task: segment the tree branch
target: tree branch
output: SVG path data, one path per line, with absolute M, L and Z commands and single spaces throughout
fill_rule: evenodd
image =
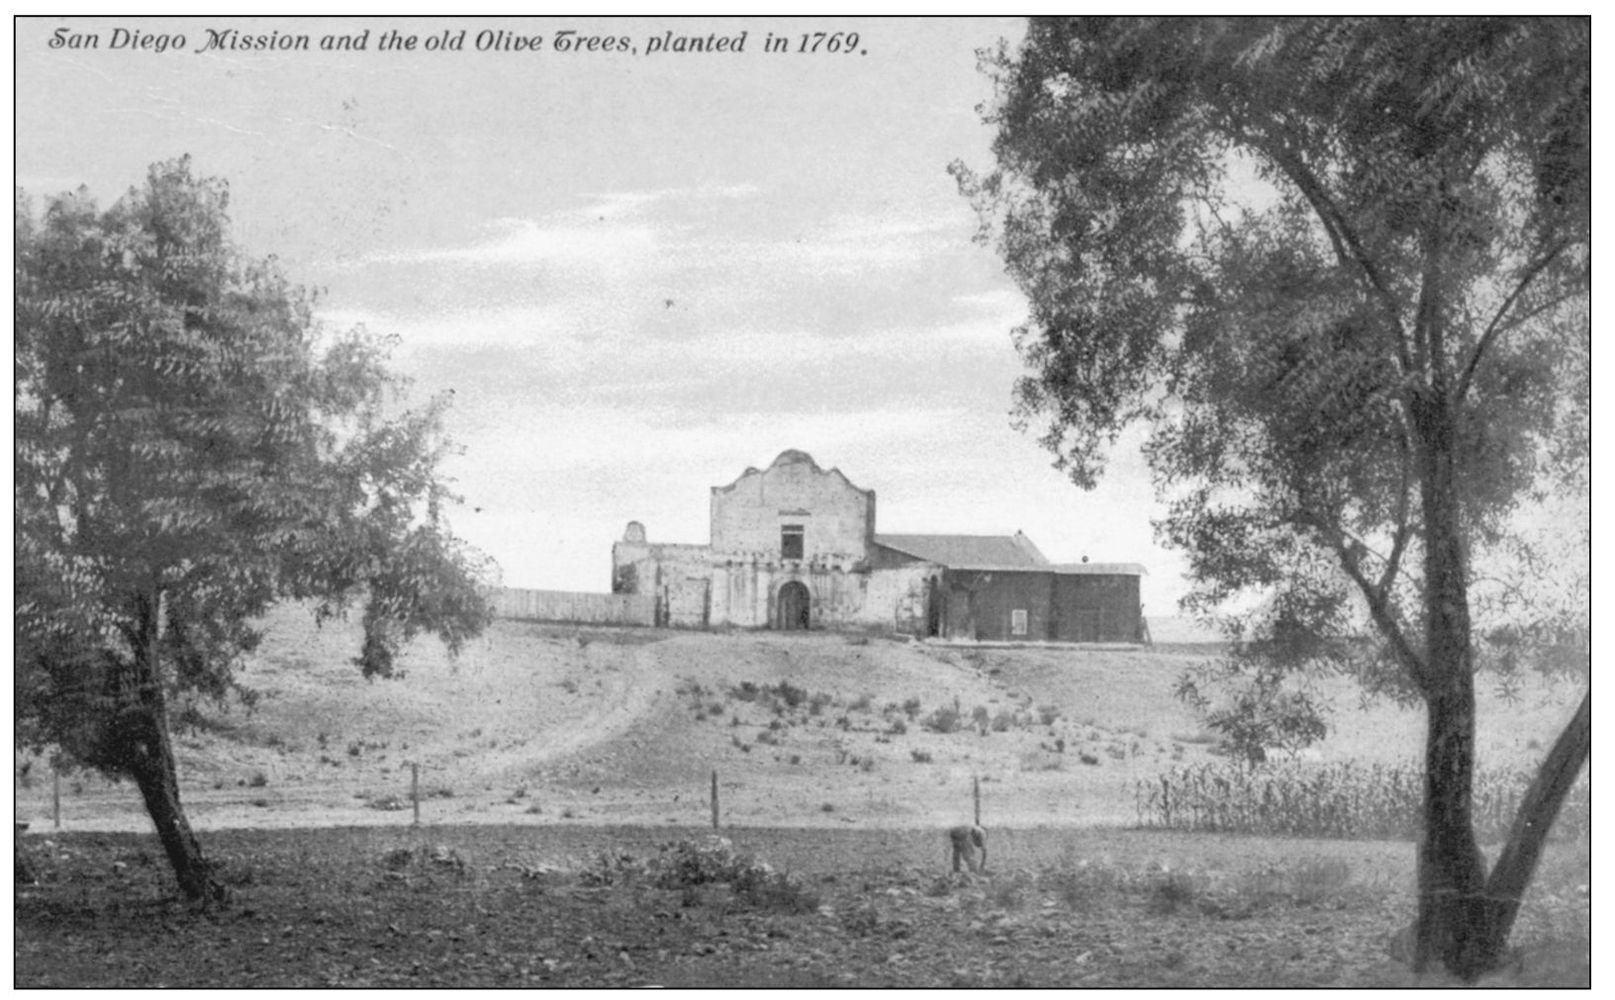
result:
M 1381 592 L 1387 592 L 1399 570 L 1400 561 L 1411 534 L 1411 526 L 1409 522 L 1410 503 L 1411 459 L 1408 442 L 1405 431 L 1400 440 L 1402 460 L 1401 467 L 1401 478 L 1391 553 L 1386 559 L 1386 565 L 1378 585 Z
M 1413 648 L 1391 612 L 1387 587 L 1378 586 L 1367 578 L 1360 565 L 1362 546 L 1353 540 L 1349 541 L 1338 527 L 1326 523 L 1320 518 L 1306 517 L 1307 522 L 1322 535 L 1335 552 L 1344 570 L 1361 592 L 1367 602 L 1371 617 L 1422 691 L 1426 686 L 1427 671 L 1424 662 Z
M 1379 268 L 1342 212 L 1324 188 L 1323 184 L 1297 155 L 1277 143 L 1266 143 L 1254 136 L 1246 136 L 1247 141 L 1270 157 L 1296 186 L 1323 224 L 1341 262 L 1360 269 L 1376 293 L 1395 336 L 1398 360 L 1404 374 L 1411 370 L 1412 361 L 1407 349 L 1407 336 L 1398 311 L 1396 299 Z
M 1493 932 L 1500 941 L 1506 939 L 1519 908 L 1522 896 L 1533 875 L 1548 833 L 1590 752 L 1591 727 L 1589 690 L 1569 723 L 1554 744 L 1522 801 L 1504 848 L 1486 884 L 1485 894 L 1498 911 Z
M 1552 246 L 1541 256 L 1526 267 L 1515 287 L 1500 306 L 1472 351 L 1454 390 L 1453 400 L 1455 404 L 1461 403 L 1469 390 L 1482 357 L 1499 335 L 1507 328 L 1502 325 L 1502 321 L 1520 297 L 1541 272 L 1561 253 L 1570 245 L 1570 238 L 1564 238 Z

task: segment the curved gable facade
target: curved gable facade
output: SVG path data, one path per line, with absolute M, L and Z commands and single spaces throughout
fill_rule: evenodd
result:
M 875 521 L 875 492 L 858 488 L 837 469 L 822 470 L 806 452 L 791 450 L 782 453 L 766 470 L 749 468 L 730 485 L 711 488 L 711 547 L 715 556 L 748 559 L 773 557 L 783 561 L 828 561 L 860 563 L 867 559 Z

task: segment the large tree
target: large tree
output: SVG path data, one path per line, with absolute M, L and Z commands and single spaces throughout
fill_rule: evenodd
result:
M 358 331 L 331 336 L 313 319 L 311 295 L 286 283 L 273 262 L 249 259 L 229 240 L 226 184 L 194 176 L 186 159 L 153 167 L 146 182 L 103 212 L 84 191 L 55 198 L 37 216 L 20 192 L 15 207 L 15 685 L 18 742 L 135 782 L 186 897 L 204 901 L 224 896 L 181 807 L 167 712 L 176 692 L 229 695 L 239 657 L 258 642 L 251 622 L 277 600 L 308 600 L 325 616 L 362 602 L 365 639 L 355 661 L 367 676 L 388 676 L 400 645 L 424 628 L 455 648 L 482 628 L 490 615 L 478 583 L 486 561 L 453 537 L 442 515 L 450 496 L 434 470 L 445 449 L 439 400 L 413 412 L 404 408 L 403 385 L 384 366 L 386 345 Z
M 1121 429 L 1137 420 L 1153 428 L 1145 453 L 1169 505 L 1160 533 L 1187 552 L 1199 609 L 1261 597 L 1257 639 L 1245 651 L 1278 666 L 1344 659 L 1358 621 L 1368 620 L 1395 678 L 1426 706 L 1425 789 L 1415 967 L 1435 960 L 1468 979 L 1497 963 L 1548 828 L 1590 749 L 1590 693 L 1543 764 L 1499 859 L 1489 872 L 1471 823 L 1478 634 L 1472 607 L 1476 567 L 1509 538 L 1522 506 L 1545 488 L 1561 496 L 1584 467 L 1590 240 L 1590 41 L 1587 21 L 1387 19 L 1035 19 L 1019 49 L 984 54 L 998 93 L 986 116 L 997 127 L 995 171 L 954 170 L 1032 306 L 1015 339 L 1032 372 L 1017 387 L 1023 416 L 1048 423 L 1045 442 L 1077 484 L 1091 487 Z

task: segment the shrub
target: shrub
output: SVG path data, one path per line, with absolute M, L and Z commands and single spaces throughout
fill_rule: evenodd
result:
M 1055 705 L 1043 705 L 1038 708 L 1038 717 L 1041 724 L 1045 726 L 1051 725 L 1060 718 L 1060 711 Z
M 918 716 L 921 706 L 920 698 L 912 697 L 903 701 L 902 709 L 911 721 Z
M 743 681 L 738 685 L 730 689 L 731 696 L 745 702 L 756 702 L 761 692 L 757 685 L 750 681 Z
M 776 871 L 766 863 L 748 854 L 736 852 L 727 838 L 710 836 L 700 841 L 682 840 L 661 845 L 657 856 L 642 865 L 625 856 L 604 866 L 609 875 L 632 877 L 644 873 L 657 888 L 679 890 L 714 883 L 728 883 L 738 899 L 756 908 L 777 912 L 802 913 L 817 910 L 820 899 L 789 874 Z
M 618 885 L 648 875 L 649 866 L 632 855 L 615 848 L 609 848 L 595 854 L 588 859 L 578 873 L 578 881 L 581 885 L 594 887 Z
M 955 732 L 960 728 L 961 714 L 956 708 L 944 706 L 933 711 L 922 720 L 921 724 L 923 728 L 935 732 L 945 734 Z
M 972 723 L 978 728 L 985 729 L 989 726 L 990 718 L 989 710 L 984 706 L 978 705 L 973 708 L 971 714 Z
M 868 710 L 871 706 L 873 700 L 872 695 L 865 693 L 860 695 L 848 705 L 849 710 L 858 711 Z
M 787 682 L 781 682 L 772 689 L 772 693 L 787 706 L 794 709 L 808 700 L 808 693 L 805 689 L 793 686 Z
M 875 760 L 871 757 L 866 756 L 858 764 L 860 770 L 865 773 L 872 772 L 875 766 Z
M 1085 751 L 1079 753 L 1079 759 L 1084 765 L 1095 766 L 1099 764 L 1101 760 L 1095 755 Z
M 904 735 L 907 731 L 907 725 L 901 718 L 893 720 L 887 731 L 891 735 Z
M 1014 712 L 1003 710 L 991 719 L 991 729 L 995 732 L 1003 733 L 1007 731 L 1013 727 L 1015 720 Z
M 262 771 L 257 771 L 252 774 L 247 783 L 248 787 L 257 788 L 265 787 L 268 783 L 268 776 Z
M 911 759 L 916 763 L 930 763 L 934 760 L 932 754 L 923 750 L 915 749 L 911 751 Z
M 1147 892 L 1146 909 L 1153 914 L 1168 915 L 1176 912 L 1183 907 L 1194 903 L 1199 893 L 1199 889 L 1193 878 L 1183 873 L 1165 872 L 1152 881 Z

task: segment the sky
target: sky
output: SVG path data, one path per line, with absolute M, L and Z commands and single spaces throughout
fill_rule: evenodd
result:
M 251 256 L 275 255 L 292 281 L 318 289 L 321 322 L 397 336 L 393 367 L 413 379 L 417 399 L 454 389 L 447 428 L 464 450 L 445 466 L 465 504 L 450 515 L 455 532 L 495 558 L 509 587 L 607 591 L 611 545 L 634 519 L 654 542 L 707 542 L 710 489 L 798 448 L 877 494 L 877 531 L 897 533 L 1026 534 L 1054 561 L 1140 562 L 1146 614 L 1169 615 L 1185 588 L 1182 558 L 1155 545 L 1150 519 L 1160 513 L 1134 437 L 1122 440 L 1102 488 L 1086 494 L 1065 480 L 1030 429 L 1012 425 L 1013 384 L 1023 370 L 1010 337 L 1027 308 L 946 169 L 951 161 L 990 168 L 992 131 L 976 108 L 993 96 L 976 51 L 1021 36 L 1015 19 L 419 19 L 39 18 L 16 22 L 16 184 L 37 201 L 84 185 L 105 205 L 144 178 L 148 165 L 189 153 L 198 174 L 228 179 L 235 238 Z M 309 52 L 204 47 L 233 28 L 245 37 L 309 35 Z M 741 40 L 741 52 L 648 51 L 692 38 Z M 555 37 L 625 39 L 628 51 L 557 51 Z M 803 37 L 823 31 L 821 52 L 796 52 Z M 327 34 L 365 47 L 320 52 Z M 540 51 L 515 51 L 512 39 L 544 38 Z M 768 37 L 785 38 L 791 52 L 764 52 Z M 416 48 L 380 47 L 390 31 Z

